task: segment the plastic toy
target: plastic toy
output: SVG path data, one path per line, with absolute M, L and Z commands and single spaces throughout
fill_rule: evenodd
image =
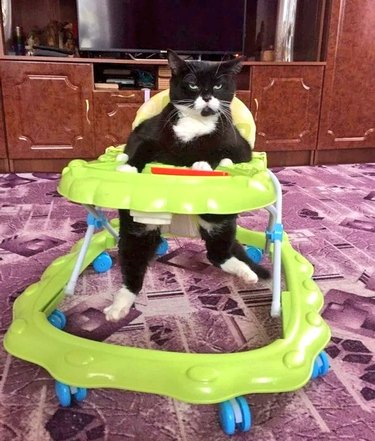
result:
M 244 394 L 285 392 L 299 389 L 310 380 L 326 373 L 330 364 L 323 349 L 330 339 L 329 328 L 318 313 L 323 305 L 323 297 L 312 277 L 313 269 L 311 264 L 292 248 L 281 222 L 281 189 L 275 176 L 268 170 L 265 153 L 254 153 L 252 162 L 219 169 L 225 176 L 197 176 L 184 169 L 168 170 L 168 166 L 152 164 L 140 174 L 121 173 L 116 171 L 118 155 L 123 149 L 110 147 L 97 161 L 74 160 L 64 169 L 58 190 L 67 199 L 84 205 L 89 212 L 87 233 L 68 254 L 57 259 L 45 270 L 40 281 L 28 287 L 14 304 L 13 321 L 4 339 L 5 349 L 15 356 L 42 366 L 56 379 L 56 394 L 62 406 L 69 406 L 72 399 L 81 400 L 85 398 L 87 388 L 116 388 L 165 395 L 184 401 L 197 404 L 220 403 L 220 420 L 226 434 L 250 430 L 253 419 Z M 223 354 L 198 354 L 169 352 L 119 346 L 91 341 L 62 332 L 66 322 L 64 314 L 56 309 L 66 294 L 73 294 L 78 275 L 92 262 L 97 271 L 106 271 L 113 265 L 106 250 L 116 246 L 118 220 L 108 221 L 97 207 L 128 208 L 139 213 L 237 213 L 265 207 L 270 215 L 266 233 L 250 231 L 238 226 L 237 237 L 247 248 L 248 254 L 258 262 L 268 253 L 273 261 L 273 298 L 271 315 L 279 315 L 281 305 L 283 337 L 262 348 L 246 352 Z M 285 291 L 280 292 L 281 262 L 285 278 Z M 168 245 L 165 239 L 158 249 L 158 254 L 167 253 Z M 152 173 L 154 167 L 164 168 L 159 175 Z M 176 170 L 183 175 L 175 176 Z

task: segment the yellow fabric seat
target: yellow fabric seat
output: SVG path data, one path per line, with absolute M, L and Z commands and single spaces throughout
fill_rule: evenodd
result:
M 249 144 L 252 150 L 254 148 L 256 129 L 255 123 L 252 115 L 250 111 L 243 102 L 236 97 L 234 97 L 230 106 L 234 124 L 240 134 Z M 170 100 L 169 95 L 169 88 L 155 95 L 141 106 L 137 112 L 136 117 L 132 125 L 133 129 L 146 120 L 160 113 L 166 107 Z

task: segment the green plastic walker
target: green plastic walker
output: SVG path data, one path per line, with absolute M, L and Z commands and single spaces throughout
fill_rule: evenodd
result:
M 325 374 L 329 367 L 327 356 L 323 350 L 330 338 L 330 329 L 319 314 L 323 304 L 323 295 L 312 278 L 313 267 L 305 258 L 293 249 L 281 223 L 282 193 L 277 178 L 267 169 L 266 154 L 254 152 L 252 162 L 219 168 L 229 176 L 217 177 L 154 175 L 149 164 L 141 174 L 120 173 L 117 169 L 122 148 L 111 147 L 95 161 L 74 160 L 63 170 L 58 189 L 59 193 L 71 201 L 85 206 L 89 212 L 86 236 L 76 244 L 67 255 L 58 258 L 46 269 L 40 280 L 27 288 L 14 304 L 13 321 L 5 335 L 4 344 L 7 351 L 17 357 L 39 365 L 48 371 L 56 380 L 56 392 L 62 406 L 70 405 L 72 399 L 81 400 L 85 398 L 87 388 L 114 388 L 165 395 L 190 403 L 203 404 L 220 403 L 220 420 L 226 434 L 249 430 L 252 423 L 249 407 L 242 394 L 271 393 L 292 391 L 302 387 L 311 379 Z M 97 207 L 112 208 L 128 208 L 137 213 L 164 213 L 183 214 L 216 213 L 237 213 L 263 208 L 269 211 L 269 221 L 266 233 L 249 231 L 238 226 L 237 239 L 247 247 L 251 256 L 269 254 L 273 264 L 272 281 L 273 297 L 271 313 L 274 317 L 281 313 L 283 334 L 281 338 L 262 348 L 240 353 L 210 354 L 177 353 L 120 346 L 92 341 L 62 332 L 66 322 L 64 314 L 56 308 L 66 295 L 73 294 L 78 275 L 93 262 L 98 271 L 107 270 L 111 264 L 106 250 L 116 246 L 118 225 L 118 220 L 108 221 Z M 253 146 L 255 127 L 251 114 L 239 100 L 233 99 L 232 110 L 235 124 L 240 123 L 241 133 Z M 159 112 L 168 101 L 168 90 L 145 103 L 138 113 L 134 125 Z M 285 276 L 285 291 L 281 292 L 281 265 Z

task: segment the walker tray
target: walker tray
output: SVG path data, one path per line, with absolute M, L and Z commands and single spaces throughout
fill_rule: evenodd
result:
M 220 167 L 216 169 L 228 172 L 230 176 L 222 177 L 182 176 L 178 177 L 151 173 L 151 166 L 168 167 L 160 164 L 150 164 L 146 166 L 142 173 L 127 173 L 116 171 L 116 167 L 120 164 L 115 158 L 124 151 L 122 147 L 110 147 L 95 161 L 73 160 L 64 168 L 58 188 L 59 193 L 72 202 L 97 206 L 105 208 L 128 208 L 134 210 L 148 212 L 166 212 L 178 214 L 196 214 L 203 213 L 220 214 L 237 213 L 253 210 L 267 206 L 273 203 L 276 197 L 273 185 L 267 171 L 266 154 L 261 152 L 253 152 L 253 159 L 248 163 L 236 164 L 232 167 Z

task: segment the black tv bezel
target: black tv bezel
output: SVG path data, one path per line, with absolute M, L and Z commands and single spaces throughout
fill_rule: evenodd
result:
M 79 9 L 77 3 L 77 13 L 78 35 L 78 49 L 80 52 L 103 53 L 118 53 L 125 54 L 127 53 L 132 54 L 136 53 L 155 54 L 161 55 L 166 53 L 169 48 L 157 49 L 146 49 L 134 48 L 130 49 L 124 48 L 109 48 L 105 49 L 99 48 L 94 48 L 96 49 L 82 47 L 80 46 L 79 31 Z M 242 46 L 240 51 L 213 51 L 179 50 L 178 48 L 170 47 L 172 49 L 176 52 L 183 55 L 218 55 L 235 54 L 244 55 L 245 50 L 246 38 L 247 10 L 247 4 L 248 0 L 242 0 L 244 5 L 243 19 L 242 28 Z

